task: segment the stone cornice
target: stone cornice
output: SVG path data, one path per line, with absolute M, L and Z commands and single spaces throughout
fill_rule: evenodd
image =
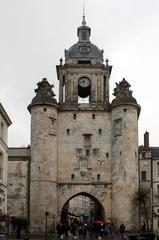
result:
M 12 123 L 8 115 L 3 107 L 1 103 L 0 104 L 0 114 L 2 115 L 6 122 L 9 127 Z
M 107 185 L 112 185 L 112 183 L 111 182 L 102 181 L 98 182 L 58 182 L 59 187 L 61 184 L 61 186 L 64 185 L 104 185 L 109 186 Z

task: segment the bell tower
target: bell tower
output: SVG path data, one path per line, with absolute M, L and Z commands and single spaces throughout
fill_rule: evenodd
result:
M 60 65 L 57 66 L 57 73 L 59 81 L 59 103 L 62 108 L 75 108 L 81 106 L 78 104 L 82 102 L 89 103 L 87 107 L 91 109 L 93 107 L 97 109 L 108 109 L 109 103 L 109 80 L 111 72 L 112 67 L 108 65 L 108 60 L 106 60 L 106 64 L 103 63 L 103 50 L 101 50 L 90 41 L 91 29 L 86 25 L 85 16 L 83 15 L 82 25 L 77 29 L 78 42 L 71 47 L 67 50 L 65 50 L 65 62 L 63 65 L 63 61 L 64 60 L 60 59 Z
M 56 221 L 65 220 L 68 210 L 69 201 L 80 194 L 91 198 L 98 206 L 98 214 L 94 215 L 94 220 L 108 220 L 112 221 L 116 224 L 120 224 L 124 221 L 127 225 L 127 230 L 130 230 L 137 225 L 137 211 L 133 209 L 132 200 L 133 194 L 138 188 L 138 119 L 140 108 L 130 89 L 130 84 L 124 79 L 115 86 L 114 93 L 115 98 L 110 104 L 109 95 L 109 81 L 112 69 L 107 60 L 103 62 L 103 51 L 90 42 L 91 30 L 87 25 L 85 19 L 85 15 L 83 15 L 82 24 L 77 29 L 77 33 L 78 41 L 67 50 L 65 50 L 65 60 L 60 59 L 60 64 L 56 66 L 59 83 L 59 102 L 54 98 L 55 94 L 52 90 L 52 85 L 45 79 L 38 83 L 38 88 L 35 90 L 36 94 L 28 108 L 31 114 L 31 159 L 30 182 L 30 215 L 32 232 L 44 231 L 45 221 L 44 217 L 45 213 L 49 212 L 48 219 L 48 225 L 51 230 L 52 216 L 56 216 Z

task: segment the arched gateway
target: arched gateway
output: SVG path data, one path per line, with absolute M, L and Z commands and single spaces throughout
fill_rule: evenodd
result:
M 33 232 L 45 231 L 45 212 L 49 211 L 48 220 L 48 225 L 51 225 L 53 215 L 59 221 L 64 208 L 70 199 L 77 195 L 84 194 L 95 200 L 101 207 L 100 213 L 102 218 L 109 219 L 115 223 L 125 222 L 128 230 L 136 226 L 137 216 L 136 211 L 132 205 L 132 197 L 138 186 L 138 162 L 137 158 L 138 144 L 138 117 L 140 108 L 136 101 L 132 96 L 129 83 L 124 79 L 118 84 L 114 90 L 115 99 L 110 104 L 109 99 L 109 80 L 112 68 L 106 59 L 106 65 L 103 61 L 103 51 L 90 42 L 90 36 L 91 30 L 86 24 L 84 15 L 83 17 L 82 26 L 77 29 L 78 42 L 65 51 L 65 63 L 61 58 L 60 63 L 57 67 L 57 74 L 59 82 L 59 102 L 57 103 L 52 87 L 45 78 L 38 84 L 38 88 L 35 90 L 36 94 L 28 108 L 31 114 L 31 159 L 30 182 L 30 212 L 31 228 Z
M 100 201 L 95 197 L 92 195 L 85 192 L 79 192 L 78 194 L 74 195 L 66 201 L 61 209 L 61 222 L 72 222 L 68 220 L 72 218 L 73 218 L 73 221 L 77 220 L 78 221 L 89 221 L 93 222 L 97 220 L 107 221 L 106 220 L 105 210 L 104 208 Z M 87 215 L 85 216 L 84 212 L 81 211 L 81 212 L 77 211 L 70 212 L 70 201 L 73 199 L 78 199 L 71 205 L 73 205 L 71 211 L 72 209 L 74 210 L 78 208 L 78 205 L 80 205 L 79 208 L 81 210 L 81 207 L 83 207 L 85 211 L 86 209 L 89 215 L 90 214 L 92 209 L 92 214 L 92 216 L 91 214 L 87 220 L 86 216 L 87 218 Z M 76 198 L 80 196 L 86 197 L 88 202 L 84 201 L 85 198 Z M 92 208 L 93 209 L 90 208 L 89 203 L 92 203 L 92 202 L 94 203 Z M 82 206 L 83 202 L 84 203 L 88 203 L 86 206 L 87 207 Z M 76 201 L 78 201 L 76 205 L 75 206 Z M 90 213 L 88 212 L 89 210 L 90 212 Z

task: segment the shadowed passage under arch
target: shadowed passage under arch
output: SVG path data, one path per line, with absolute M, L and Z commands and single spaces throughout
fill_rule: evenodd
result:
M 97 221 L 98 220 L 105 221 L 105 211 L 103 206 L 98 199 L 94 196 L 85 192 L 81 192 L 77 194 L 76 194 L 66 201 L 62 209 L 61 214 L 61 222 L 68 222 L 70 223 L 74 221 L 91 222 Z

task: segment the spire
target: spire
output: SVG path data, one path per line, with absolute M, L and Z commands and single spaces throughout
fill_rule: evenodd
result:
M 86 26 L 85 15 L 85 7 L 83 2 L 83 15 L 82 26 Z
M 78 26 L 77 33 L 78 38 L 79 36 L 79 42 L 86 42 L 84 43 L 89 42 L 91 41 L 89 39 L 91 30 L 90 27 L 86 26 L 85 14 L 85 10 L 84 3 L 83 4 L 83 11 L 82 24 L 79 28 Z

